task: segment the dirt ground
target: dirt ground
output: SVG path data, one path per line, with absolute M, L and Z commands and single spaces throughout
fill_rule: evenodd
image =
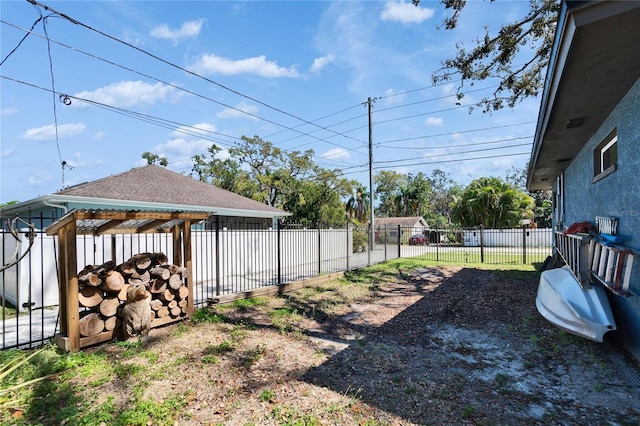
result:
M 534 306 L 538 274 L 520 272 L 506 273 L 456 267 L 438 267 L 387 275 L 355 276 L 356 283 L 331 282 L 254 303 L 215 306 L 208 317 L 187 327 L 175 325 L 152 330 L 147 348 L 159 354 L 155 363 L 159 369 L 176 371 L 171 376 L 149 373 L 145 396 L 158 401 L 181 394 L 189 402 L 175 424 L 186 425 L 520 425 L 640 425 L 640 381 L 636 364 L 609 336 L 604 344 L 587 341 L 559 331 L 540 316 Z M 126 400 L 126 389 L 134 384 L 125 379 L 102 384 L 101 394 L 119 395 Z M 117 356 L 118 346 L 108 344 L 107 349 Z M 132 363 L 142 363 L 146 360 L 131 358 Z

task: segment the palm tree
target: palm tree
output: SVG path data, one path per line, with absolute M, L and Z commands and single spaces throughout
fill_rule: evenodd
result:
M 454 205 L 452 209 L 452 216 L 464 226 L 476 226 L 481 225 L 494 228 L 518 226 L 523 218 L 531 218 L 533 213 L 533 201 L 530 196 L 498 178 L 492 177 L 484 177 L 475 180 L 464 190 L 461 197 L 454 198 Z
M 365 187 L 360 184 L 356 189 L 356 193 L 350 197 L 346 204 L 345 208 L 350 219 L 355 219 L 362 224 L 367 223 L 367 218 L 369 213 L 370 203 L 370 196 Z

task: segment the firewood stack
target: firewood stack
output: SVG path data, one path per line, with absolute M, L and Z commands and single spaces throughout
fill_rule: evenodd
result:
M 190 272 L 187 268 L 168 264 L 167 256 L 162 253 L 141 253 L 135 255 L 128 260 L 118 265 L 111 261 L 98 265 L 88 265 L 78 273 L 79 293 L 79 306 L 89 309 L 80 312 L 79 328 L 81 336 L 88 337 L 107 331 L 119 329 L 122 317 L 122 308 L 127 299 L 127 291 L 131 286 L 144 285 L 149 295 L 152 312 L 152 319 L 168 317 L 175 318 L 186 315 L 189 291 L 184 282 Z

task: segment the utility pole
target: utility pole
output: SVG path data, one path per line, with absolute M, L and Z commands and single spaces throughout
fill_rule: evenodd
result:
M 368 142 L 369 154 L 369 202 L 370 206 L 369 225 L 369 251 L 373 250 L 375 242 L 374 237 L 375 234 L 374 229 L 374 199 L 373 176 L 373 169 L 372 165 L 373 161 L 372 140 L 372 104 L 375 102 L 376 98 L 369 97 L 367 101 L 368 111 L 368 118 L 369 138 Z

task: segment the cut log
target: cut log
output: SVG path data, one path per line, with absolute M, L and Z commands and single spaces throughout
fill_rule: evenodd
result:
M 168 283 L 169 287 L 170 287 L 174 290 L 176 290 L 180 288 L 183 284 L 182 277 L 178 274 L 174 274 L 170 276 Z
M 168 309 L 169 309 L 169 315 L 174 318 L 179 316 L 182 312 L 181 308 L 176 306 L 176 307 Z
M 130 275 L 136 272 L 135 265 L 132 263 L 134 262 L 126 261 L 118 265 L 116 269 L 120 272 L 125 276 Z
M 150 283 L 147 281 L 143 281 L 142 279 L 138 278 L 129 277 L 127 280 L 127 283 L 133 286 L 142 285 L 144 285 L 145 287 Z
M 175 294 L 169 289 L 164 290 L 166 291 L 157 294 L 159 299 L 164 301 L 165 302 L 169 302 L 175 299 Z
M 179 274 L 182 278 L 186 278 L 189 277 L 190 273 L 188 268 L 176 265 L 170 265 L 169 268 L 171 274 Z
M 85 286 L 80 289 L 78 294 L 78 298 L 80 306 L 91 308 L 97 306 L 102 302 L 103 298 L 103 293 L 99 288 L 90 286 Z
M 106 271 L 116 270 L 116 265 L 114 261 L 111 260 L 104 263 L 100 266 L 100 268 L 105 270 Z
M 150 305 L 153 311 L 157 311 L 164 305 L 162 301 L 158 299 L 153 299 L 150 301 Z
M 170 310 L 178 306 L 178 302 L 175 300 L 171 300 L 167 305 L 167 306 Z
M 125 279 L 121 273 L 115 270 L 111 270 L 106 273 L 105 277 L 100 287 L 100 288 L 106 292 L 119 292 L 123 287 L 125 283 Z
M 120 301 L 125 302 L 127 298 L 127 292 L 128 290 L 131 286 L 131 284 L 124 284 L 118 293 L 118 295 L 117 296 Z
M 80 286 L 90 286 L 97 287 L 102 283 L 102 279 L 100 275 L 94 271 L 95 272 L 88 272 L 78 276 L 78 281 Z
M 163 280 L 159 279 L 155 279 L 157 280 L 152 280 L 149 287 L 149 291 L 153 294 L 161 293 L 165 291 L 167 288 L 167 282 Z
M 141 253 L 133 256 L 129 261 L 133 263 L 135 266 L 137 270 L 142 271 L 147 270 L 151 265 L 151 258 L 149 253 Z
M 105 329 L 106 331 L 110 331 L 114 330 L 120 326 L 120 324 L 121 320 L 116 316 L 112 316 L 104 320 L 105 325 Z
M 115 316 L 117 312 L 118 307 L 120 304 L 120 300 L 116 295 L 111 297 L 107 297 L 103 299 L 99 306 L 99 311 L 104 317 L 108 317 Z
M 152 264 L 157 265 L 166 265 L 168 264 L 168 260 L 167 256 L 163 253 L 161 252 L 157 252 L 159 253 L 155 253 L 151 254 L 150 258 L 152 262 Z
M 152 277 L 159 278 L 166 281 L 170 278 L 171 274 L 171 273 L 168 268 L 160 266 L 156 266 L 149 269 L 149 272 Z
M 79 327 L 79 331 L 82 336 L 86 337 L 96 335 L 103 331 L 105 327 L 104 321 L 97 312 L 86 311 L 80 313 Z
M 150 280 L 151 276 L 149 272 L 147 271 L 140 271 L 136 270 L 132 275 L 131 273 L 130 279 L 138 279 L 142 281 L 142 282 L 146 282 Z
M 189 295 L 189 288 L 183 285 L 176 291 L 176 298 L 182 300 L 186 299 Z
M 168 316 L 169 316 L 169 310 L 166 306 L 162 306 L 161 308 L 156 311 L 155 312 L 155 316 L 158 318 L 164 318 Z
M 186 300 L 181 300 L 176 304 L 181 308 L 186 308 L 188 305 L 188 301 Z

